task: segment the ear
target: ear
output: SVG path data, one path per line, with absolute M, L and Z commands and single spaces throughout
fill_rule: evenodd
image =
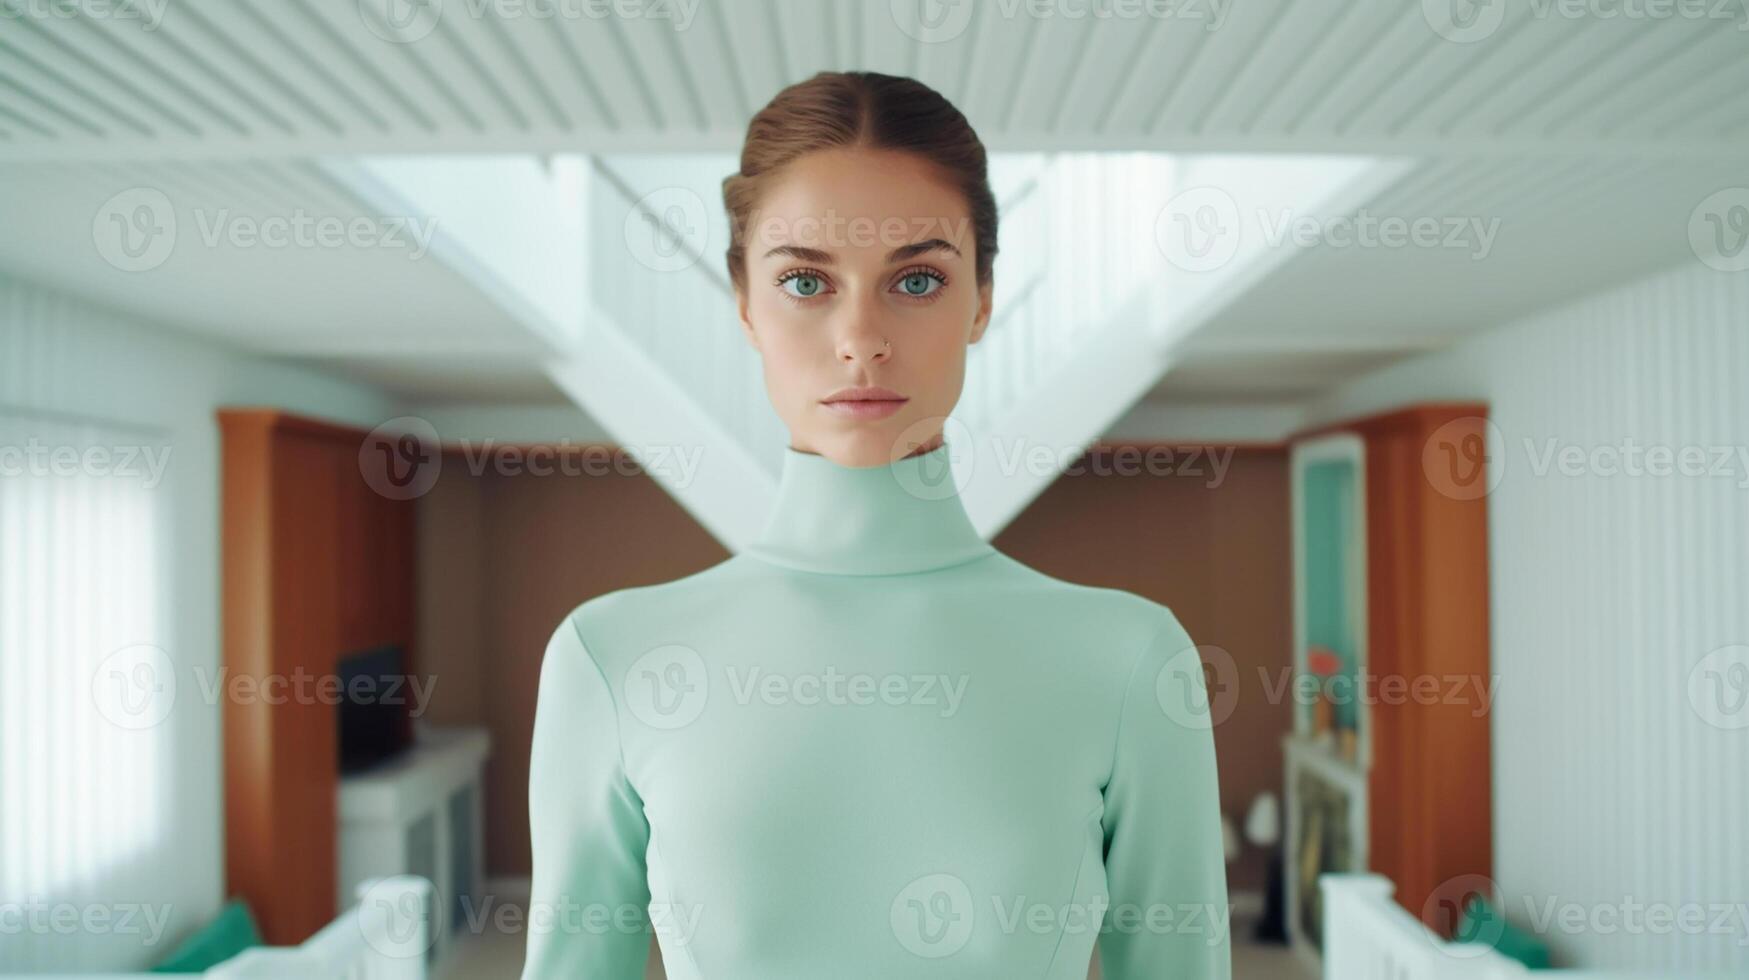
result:
M 748 308 L 749 298 L 746 290 L 739 287 L 735 289 L 737 312 L 739 322 L 745 336 L 749 343 L 755 350 L 759 350 L 759 343 L 757 335 L 750 321 Z
M 993 280 L 982 284 L 979 289 L 979 310 L 973 322 L 968 344 L 974 344 L 978 342 L 984 333 L 992 316 L 993 300 Z

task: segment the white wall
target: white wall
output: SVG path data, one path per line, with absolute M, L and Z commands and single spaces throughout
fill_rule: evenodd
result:
M 370 426 L 398 414 L 380 393 L 314 372 L 220 347 L 162 326 L 135 320 L 17 280 L 0 277 L 0 409 L 13 413 L 50 412 L 107 420 L 135 428 L 147 441 L 170 451 L 162 489 L 169 501 L 169 612 L 163 637 L 144 639 L 164 647 L 177 666 L 178 694 L 170 717 L 172 754 L 162 798 L 168 807 L 168 837 L 129 867 L 111 869 L 79 891 L 116 900 L 170 905 L 162 943 L 145 949 L 139 937 L 119 933 L 17 934 L 0 938 L 0 972 L 34 961 L 59 967 L 126 969 L 154 963 L 184 932 L 209 920 L 224 899 L 222 770 L 219 705 L 193 693 L 197 669 L 212 679 L 220 662 L 220 577 L 218 432 L 213 410 L 227 404 L 272 405 Z M 0 895 L 0 902 L 18 902 L 22 896 Z
M 1749 726 L 1749 706 L 1709 721 L 1690 701 L 1691 676 L 1699 698 L 1749 694 L 1749 647 L 1708 654 L 1749 642 L 1749 364 L 1749 278 L 1690 264 L 1477 336 L 1453 349 L 1393 366 L 1341 389 L 1311 412 L 1315 423 L 1418 401 L 1447 398 L 1486 399 L 1502 437 L 1490 507 L 1493 668 L 1500 681 L 1494 708 L 1495 875 L 1519 925 L 1533 924 L 1524 899 L 1604 916 L 1633 902 L 1695 907 L 1710 930 L 1697 934 L 1606 925 L 1548 934 L 1560 964 L 1661 969 L 1749 965 L 1749 880 Z M 1536 472 L 1550 439 L 1566 447 L 1729 447 L 1725 476 Z M 1740 688 L 1722 689 L 1695 672 L 1742 662 Z M 1736 905 L 1721 932 L 1711 920 Z

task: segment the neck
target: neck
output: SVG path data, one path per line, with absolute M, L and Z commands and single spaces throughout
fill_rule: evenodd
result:
M 853 575 L 887 575 L 934 570 L 996 553 L 994 548 L 981 538 L 965 511 L 952 470 L 948 445 L 939 441 L 934 445 L 888 463 L 864 467 L 847 466 L 824 456 L 786 446 L 777 493 L 766 526 L 744 553 L 761 560 L 803 571 Z

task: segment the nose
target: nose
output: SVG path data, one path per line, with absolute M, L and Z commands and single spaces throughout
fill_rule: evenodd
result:
M 844 317 L 838 328 L 837 352 L 841 361 L 851 364 L 860 362 L 881 363 L 891 358 L 892 352 L 890 338 L 882 322 L 878 298 L 863 297 L 859 302 L 845 304 Z
M 891 355 L 890 339 L 871 333 L 862 333 L 844 339 L 839 346 L 839 356 L 844 362 L 853 364 L 862 361 L 870 363 L 880 363 L 889 359 Z

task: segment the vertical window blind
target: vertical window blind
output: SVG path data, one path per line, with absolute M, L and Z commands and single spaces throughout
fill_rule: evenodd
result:
M 169 831 L 164 814 L 176 689 L 167 624 L 169 577 L 166 573 L 168 441 L 147 431 L 79 419 L 37 416 L 0 406 L 0 903 L 95 903 Z M 7 961 L 38 958 L 49 940 L 65 949 L 64 938 L 26 933 L 0 942 L 0 971 L 32 964 Z

